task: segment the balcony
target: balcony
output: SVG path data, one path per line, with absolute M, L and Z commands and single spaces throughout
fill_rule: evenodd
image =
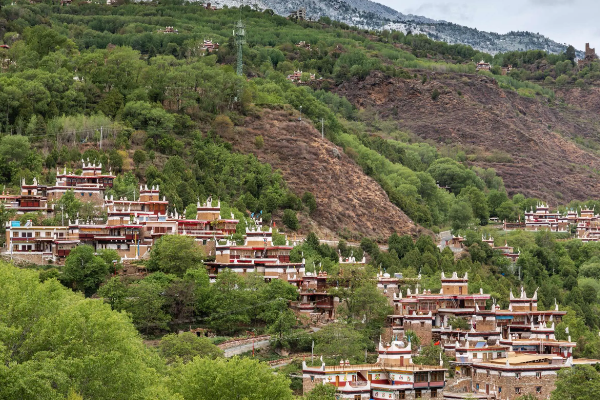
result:
M 292 302 L 290 303 L 291 307 L 294 307 L 303 310 L 311 310 L 315 308 L 316 303 L 312 302 L 301 302 L 295 301 L 297 302 Z

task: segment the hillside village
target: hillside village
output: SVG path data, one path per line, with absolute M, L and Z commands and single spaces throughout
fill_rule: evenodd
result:
M 393 275 L 380 271 L 375 278 L 378 291 L 386 298 L 392 312 L 387 317 L 377 346 L 377 359 L 372 364 L 354 364 L 341 358 L 339 365 L 329 366 L 321 358 L 302 361 L 302 384 L 305 395 L 320 385 L 333 385 L 339 399 L 465 399 L 517 399 L 528 394 L 540 399 L 547 398 L 556 387 L 557 371 L 577 365 L 600 365 L 600 360 L 573 358 L 573 349 L 578 345 L 569 337 L 565 340 L 556 339 L 555 328 L 566 314 L 557 304 L 549 310 L 538 309 L 538 289 L 529 298 L 522 286 L 515 297 L 511 289 L 508 307 L 504 309 L 482 289 L 470 294 L 468 272 L 461 276 L 454 272 L 448 277 L 441 271 L 441 288 L 438 293 L 423 287 L 420 274 L 414 278 L 404 278 L 400 272 Z M 259 218 L 246 230 L 242 245 L 230 240 L 240 220 L 221 217 L 220 201 L 197 202 L 197 213 L 194 219 L 168 212 L 168 201 L 160 197 L 160 187 L 141 187 L 133 199 L 121 198 L 117 200 L 104 194 L 117 176 L 102 171 L 102 166 L 82 160 L 81 174 L 57 170 L 56 185 L 50 186 L 22 182 L 20 195 L 2 195 L 3 205 L 17 217 L 32 212 L 54 214 L 56 202 L 67 193 L 72 193 L 106 210 L 106 222 L 100 218 L 84 221 L 66 215 L 68 223 L 63 226 L 37 226 L 28 221 L 23 225 L 17 220 L 7 222 L 5 256 L 17 261 L 38 264 L 62 265 L 73 249 L 81 245 L 91 245 L 97 252 L 106 249 L 115 250 L 121 259 L 112 262 L 125 265 L 119 273 L 140 278 L 147 275 L 143 264 L 131 264 L 148 258 L 155 243 L 165 235 L 190 236 L 212 260 L 205 263 L 212 284 L 225 269 L 240 275 L 255 274 L 266 281 L 281 280 L 297 288 L 299 299 L 288 304 L 298 318 L 304 318 L 316 327 L 337 321 L 340 300 L 332 291 L 334 283 L 323 269 L 307 272 L 306 261 L 290 262 L 290 251 L 301 241 L 274 244 L 273 226 L 265 227 Z M 565 215 L 550 212 L 546 204 L 538 203 L 535 211 L 525 211 L 525 223 L 503 223 L 503 230 L 520 229 L 533 231 L 570 232 L 570 226 L 576 226 L 578 238 L 589 235 L 599 216 L 592 210 L 570 211 Z M 427 365 L 413 361 L 423 349 L 418 343 L 440 347 L 439 364 Z M 483 237 L 482 241 L 515 263 L 520 255 L 508 246 L 494 246 L 494 239 Z M 366 268 L 366 259 L 339 256 L 339 268 Z M 447 246 L 462 248 L 465 237 L 453 236 Z
M 92 1 L 0 1 L 0 305 L 0 398 L 21 400 L 216 400 L 461 399 L 512 400 L 595 400 L 600 397 L 600 202 L 597 198 L 600 151 L 596 133 L 600 122 L 600 62 L 591 43 L 582 52 L 521 31 L 500 36 L 400 13 L 378 4 L 359 1 L 320 4 L 323 15 L 301 2 L 238 6 L 228 0 L 211 3 Z M 398 26 L 393 30 L 369 29 L 372 22 Z M 506 47 L 498 50 L 493 42 L 504 38 Z M 451 44 L 459 31 L 464 44 Z M 488 36 L 488 48 L 475 45 Z

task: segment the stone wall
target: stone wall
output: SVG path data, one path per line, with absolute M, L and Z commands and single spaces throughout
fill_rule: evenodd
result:
M 311 391 L 319 384 L 323 384 L 323 375 L 311 375 L 309 373 L 307 377 L 307 373 L 305 373 L 303 379 L 303 394 L 307 394 Z M 313 378 L 310 377 L 315 377 Z
M 409 330 L 414 331 L 421 341 L 421 345 L 429 345 L 432 340 L 432 321 L 414 321 L 405 319 L 403 325 L 405 332 Z
M 503 399 L 513 400 L 522 396 L 529 394 L 540 400 L 547 399 L 555 388 L 556 375 L 556 371 L 542 371 L 540 378 L 536 377 L 536 372 L 522 372 L 518 380 L 514 374 L 502 373 L 501 375 L 496 371 L 492 371 L 489 376 L 486 372 L 477 371 L 473 377 L 473 390 L 480 393 L 486 393 L 486 384 L 489 385 L 489 389 L 490 393 L 496 393 Z M 515 390 L 519 387 L 519 393 Z M 476 388 L 479 384 L 479 389 Z
M 481 332 L 487 332 L 494 331 L 496 327 L 496 322 L 494 317 L 477 317 L 476 324 L 476 331 Z

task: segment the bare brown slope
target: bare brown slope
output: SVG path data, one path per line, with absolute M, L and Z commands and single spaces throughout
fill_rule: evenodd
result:
M 326 228 L 331 234 L 351 233 L 378 239 L 385 239 L 394 232 L 413 235 L 417 234 L 417 228 L 404 213 L 390 202 L 387 195 L 373 179 L 365 175 L 360 167 L 344 154 L 342 149 L 323 139 L 310 123 L 301 122 L 287 112 L 264 110 L 260 117 L 248 117 L 233 143 L 236 150 L 245 153 L 253 153 L 263 162 L 271 164 L 273 168 L 281 170 L 284 178 L 293 192 L 300 196 L 307 190 L 315 195 L 318 207 L 310 218 L 320 226 L 314 228 Z M 261 135 L 264 139 L 264 147 L 258 149 L 254 143 L 255 137 Z
M 414 133 L 425 139 L 430 139 L 440 144 L 476 148 L 480 155 L 472 162 L 476 165 L 495 168 L 511 194 L 520 193 L 549 200 L 554 204 L 576 199 L 598 198 L 600 186 L 598 173 L 594 172 L 600 169 L 600 157 L 594 151 L 578 147 L 572 140 L 577 137 L 599 137 L 600 116 L 591 111 L 598 107 L 591 106 L 589 111 L 577 106 L 548 102 L 544 97 L 528 98 L 500 88 L 494 80 L 483 76 L 472 75 L 428 73 L 430 79 L 423 85 L 420 80 L 408 80 L 397 78 L 387 78 L 379 73 L 374 73 L 365 80 L 344 83 L 335 89 L 338 94 L 346 97 L 359 108 L 373 108 L 383 118 L 393 118 L 397 120 L 400 128 Z M 496 149 L 510 154 L 514 162 L 498 163 L 481 155 L 491 154 Z M 436 88 L 440 92 L 439 98 L 435 101 L 431 95 Z M 583 101 L 589 101 L 590 94 L 580 95 Z

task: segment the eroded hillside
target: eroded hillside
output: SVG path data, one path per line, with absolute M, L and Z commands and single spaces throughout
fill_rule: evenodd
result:
M 344 154 L 343 150 L 321 136 L 311 123 L 298 120 L 298 116 L 282 111 L 263 110 L 259 117 L 247 117 L 244 126 L 232 141 L 236 150 L 246 153 L 253 153 L 262 161 L 270 164 L 281 171 L 291 190 L 300 196 L 307 190 L 315 195 L 318 207 L 311 217 L 321 230 L 325 229 L 335 235 L 352 233 L 370 237 L 384 239 L 394 232 L 415 235 L 419 228 L 397 207 L 390 202 L 386 193 L 374 180 L 363 173 L 362 169 Z M 262 136 L 265 144 L 260 149 L 255 143 L 256 136 Z M 313 221 L 304 221 L 309 224 Z
M 495 80 L 484 76 L 460 74 L 446 74 L 427 72 L 428 78 L 424 84 L 421 78 L 411 80 L 384 77 L 381 73 L 374 72 L 364 80 L 347 81 L 334 89 L 337 94 L 345 96 L 358 108 L 370 109 L 382 118 L 391 118 L 397 121 L 400 129 L 416 133 L 420 138 L 432 140 L 441 146 L 460 146 L 467 154 L 469 162 L 482 167 L 493 167 L 504 180 L 505 185 L 510 194 L 520 193 L 545 199 L 555 204 L 575 199 L 587 199 L 596 197 L 600 186 L 600 154 L 593 148 L 600 148 L 600 117 L 597 113 L 600 102 L 600 92 L 596 90 L 584 91 L 573 89 L 567 93 L 558 93 L 554 102 L 542 96 L 531 98 L 500 88 Z M 436 89 L 440 97 L 431 96 Z

